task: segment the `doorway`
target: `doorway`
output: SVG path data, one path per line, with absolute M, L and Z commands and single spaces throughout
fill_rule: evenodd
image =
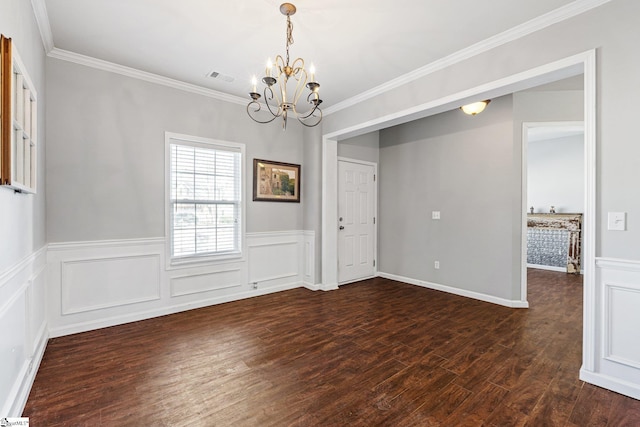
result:
M 597 304 L 595 278 L 595 257 L 596 237 L 595 228 L 596 206 L 596 50 L 592 49 L 575 55 L 469 89 L 370 120 L 357 119 L 352 123 L 344 120 L 327 129 L 322 138 L 322 282 L 321 289 L 328 290 L 337 289 L 338 277 L 338 223 L 336 219 L 338 211 L 337 141 L 456 108 L 468 101 L 479 98 L 488 99 L 580 74 L 584 76 L 585 171 L 585 211 L 583 219 L 583 229 L 587 238 L 583 239 L 584 271 L 583 364 L 581 373 L 595 372 L 596 356 Z M 514 299 L 518 297 L 524 301 L 523 289 L 518 289 L 520 295 L 514 295 Z M 526 213 L 524 204 L 521 204 L 522 222 Z M 518 270 L 518 263 L 512 266 Z
M 338 221 L 339 225 L 338 236 L 338 284 L 344 284 L 368 278 L 374 277 L 376 273 L 376 263 L 375 259 L 377 251 L 376 226 L 377 199 L 376 182 L 375 183 L 377 164 L 357 160 L 341 158 L 338 161 Z
M 558 214 L 558 218 L 567 217 L 584 216 L 588 210 L 586 204 L 585 184 L 589 178 L 585 165 L 587 161 L 585 146 L 584 121 L 558 121 L 556 122 L 523 122 L 522 143 L 522 197 L 523 209 L 522 234 L 522 271 L 521 275 L 523 300 L 527 298 L 527 271 L 529 267 L 554 271 L 567 272 L 567 258 L 571 245 L 570 232 L 566 230 L 530 229 L 527 224 L 530 217 L 535 223 L 540 216 L 550 218 L 546 214 Z M 589 240 L 592 236 L 585 236 L 586 229 L 582 228 L 577 245 L 580 249 L 580 240 Z M 580 266 L 584 266 L 584 257 L 581 252 L 578 256 Z

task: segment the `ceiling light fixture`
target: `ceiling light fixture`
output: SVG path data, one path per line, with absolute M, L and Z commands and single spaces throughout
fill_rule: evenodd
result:
M 315 81 L 315 67 L 311 65 L 309 72 L 305 70 L 303 58 L 297 58 L 290 65 L 289 48 L 293 41 L 292 33 L 293 26 L 289 17 L 296 13 L 296 7 L 290 3 L 283 3 L 280 7 L 280 12 L 287 17 L 286 61 L 281 55 L 276 56 L 275 63 L 268 61 L 262 81 L 266 86 L 264 90 L 264 101 L 267 110 L 261 114 L 262 106 L 259 102 L 261 95 L 257 91 L 257 80 L 255 75 L 252 80 L 252 90 L 249 94 L 252 99 L 247 106 L 247 113 L 255 121 L 259 123 L 268 123 L 279 117 L 283 117 L 283 129 L 286 129 L 287 120 L 289 111 L 293 112 L 298 121 L 309 128 L 318 125 L 322 119 L 322 112 L 319 106 L 322 102 L 319 96 L 319 83 Z M 309 91 L 306 100 L 309 105 L 307 112 L 299 112 L 297 104 L 305 86 Z M 288 92 L 288 87 L 294 90 Z
M 465 113 L 469 115 L 476 115 L 482 112 L 490 102 L 490 100 L 483 100 L 485 101 L 481 101 L 462 106 L 462 107 L 459 108 Z

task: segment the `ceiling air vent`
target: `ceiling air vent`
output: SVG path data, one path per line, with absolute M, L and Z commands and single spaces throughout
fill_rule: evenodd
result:
M 221 73 L 216 71 L 211 71 L 207 76 L 224 82 L 231 83 L 235 80 L 235 78 L 231 76 L 225 75 Z

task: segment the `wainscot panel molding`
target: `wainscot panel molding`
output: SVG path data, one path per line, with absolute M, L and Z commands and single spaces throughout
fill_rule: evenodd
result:
M 301 286 L 303 282 L 304 238 L 302 230 L 272 233 L 251 233 L 247 235 L 249 282 L 254 289 L 259 289 L 263 287 L 277 287 L 285 289 Z
M 242 286 L 242 268 L 233 268 L 214 272 L 177 276 L 170 279 L 171 286 L 170 287 L 171 297 L 176 297 L 225 289 L 238 287 Z
M 596 346 L 596 360 L 594 372 L 583 368 L 580 373 L 580 378 L 596 385 L 604 387 L 636 399 L 640 399 L 640 328 L 640 309 L 640 261 L 605 258 L 596 258 L 596 290 L 600 303 L 596 310 L 596 327 L 594 339 Z
M 298 230 L 273 232 L 247 233 L 243 257 L 236 260 L 182 265 L 178 268 L 166 269 L 167 262 L 165 240 L 161 238 L 55 243 L 50 244 L 47 259 L 49 264 L 47 301 L 49 334 L 54 337 L 96 329 L 260 295 L 303 286 L 305 276 L 314 277 L 314 235 Z
M 45 308 L 46 276 L 46 246 L 21 260 L 14 266 L 0 273 L 0 340 L 0 376 L 0 412 L 1 416 L 17 417 L 21 416 L 38 368 L 42 359 L 48 338 L 48 332 Z
M 61 311 L 62 315 L 66 315 L 155 300 L 160 299 L 160 280 L 159 276 L 160 260 L 159 254 L 133 256 L 96 258 L 62 261 L 61 266 L 61 292 L 62 296 Z
M 494 296 L 444 285 L 434 283 L 383 272 L 378 272 L 378 276 L 381 277 L 406 283 L 431 289 L 445 292 L 482 301 L 488 302 L 512 308 L 528 308 L 528 302 L 517 300 L 509 300 Z
M 316 291 L 320 289 L 320 285 L 315 283 L 315 232 L 311 230 L 305 230 L 303 233 L 303 243 L 304 247 L 302 273 L 303 271 L 303 283 L 306 288 Z

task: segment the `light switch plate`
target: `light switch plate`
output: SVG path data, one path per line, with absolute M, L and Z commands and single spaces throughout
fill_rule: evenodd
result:
M 439 220 L 440 218 L 440 211 L 432 211 L 432 219 L 434 219 Z
M 626 231 L 626 212 L 608 212 L 608 230 L 621 231 Z

